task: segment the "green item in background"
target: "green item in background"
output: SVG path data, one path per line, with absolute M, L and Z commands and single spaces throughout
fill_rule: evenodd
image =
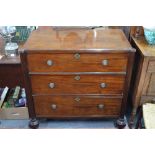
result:
M 16 26 L 16 34 L 14 38 L 12 40 L 13 42 L 22 43 L 20 42 L 25 42 L 28 38 L 30 34 L 34 29 L 35 31 L 35 26 Z
M 12 106 L 8 103 L 10 102 L 4 102 L 2 109 L 3 108 L 10 108 Z

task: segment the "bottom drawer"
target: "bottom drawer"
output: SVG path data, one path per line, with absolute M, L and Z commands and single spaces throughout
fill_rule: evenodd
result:
M 66 96 L 68 95 L 61 96 L 55 95 L 53 96 L 35 96 L 34 99 L 35 110 L 37 117 L 86 117 L 104 117 L 109 116 L 114 117 L 119 115 L 121 107 L 122 99 L 121 97 L 110 98 L 106 97 L 96 96 Z

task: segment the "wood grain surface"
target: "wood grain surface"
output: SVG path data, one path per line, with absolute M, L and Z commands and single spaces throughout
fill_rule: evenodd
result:
M 64 76 L 58 75 L 49 76 L 39 75 L 32 75 L 31 77 L 32 93 L 35 94 L 80 94 L 122 94 L 123 92 L 125 77 L 124 75 L 79 75 L 80 76 L 80 80 L 75 80 L 75 79 L 77 75 L 62 75 Z M 54 88 L 50 88 L 49 85 L 50 83 L 54 83 L 55 87 Z M 101 83 L 105 83 L 106 84 L 105 88 L 101 88 Z
M 86 50 L 93 49 L 98 50 L 96 49 L 113 50 L 124 50 L 128 51 L 129 50 L 133 50 L 131 46 L 123 32 L 119 29 L 104 29 L 100 30 L 93 29 L 95 30 L 89 29 L 80 30 L 78 29 L 73 29 L 63 30 L 59 29 L 59 30 L 48 27 L 47 29 L 41 30 L 39 29 L 33 32 L 32 33 L 23 48 L 27 51 L 30 50 L 36 50 L 34 51 L 41 50 L 68 50 L 66 49 L 73 50 L 82 50 L 82 49 Z
M 61 51 L 65 53 L 58 54 L 52 53 L 54 54 L 29 54 L 28 57 L 28 63 L 29 71 L 32 72 L 126 72 L 127 63 L 128 57 L 128 55 L 123 53 L 124 54 L 110 54 L 112 53 L 104 54 L 106 53 L 98 54 L 93 54 L 87 53 L 89 54 L 84 53 L 80 54 L 78 52 L 76 53 L 66 54 L 66 52 L 65 51 Z M 46 65 L 48 60 L 52 61 L 53 64 L 50 66 Z M 108 62 L 108 64 L 103 66 L 102 61 L 107 60 Z M 78 54 L 79 54 L 80 58 L 78 59 L 75 58 L 77 53 Z
M 68 96 L 35 96 L 34 99 L 36 115 L 39 116 L 54 117 L 77 116 L 83 116 L 81 117 L 90 116 L 98 116 L 102 117 L 107 116 L 118 116 L 120 112 L 120 110 L 122 98 L 118 97 L 119 98 L 106 98 L 97 96 L 70 96 L 66 95 Z M 104 105 L 103 109 L 99 109 L 99 104 L 100 104 Z M 56 109 L 52 109 L 52 104 L 56 105 Z M 77 101 L 76 100 L 77 97 L 81 100 Z

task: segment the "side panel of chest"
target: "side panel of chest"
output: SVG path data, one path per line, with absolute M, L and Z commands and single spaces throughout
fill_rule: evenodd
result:
M 148 63 L 148 65 L 145 78 L 143 90 L 142 95 L 155 95 L 155 59 L 150 59 Z

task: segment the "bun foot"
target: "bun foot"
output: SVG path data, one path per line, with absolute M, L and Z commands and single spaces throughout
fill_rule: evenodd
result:
M 39 121 L 36 119 L 31 119 L 29 123 L 29 127 L 32 129 L 37 129 L 39 126 Z
M 133 129 L 134 123 L 133 121 L 130 121 L 129 124 L 128 124 L 130 129 Z
M 124 119 L 120 119 L 120 117 L 115 123 L 115 127 L 119 128 L 117 129 L 121 129 L 125 128 L 126 124 Z

